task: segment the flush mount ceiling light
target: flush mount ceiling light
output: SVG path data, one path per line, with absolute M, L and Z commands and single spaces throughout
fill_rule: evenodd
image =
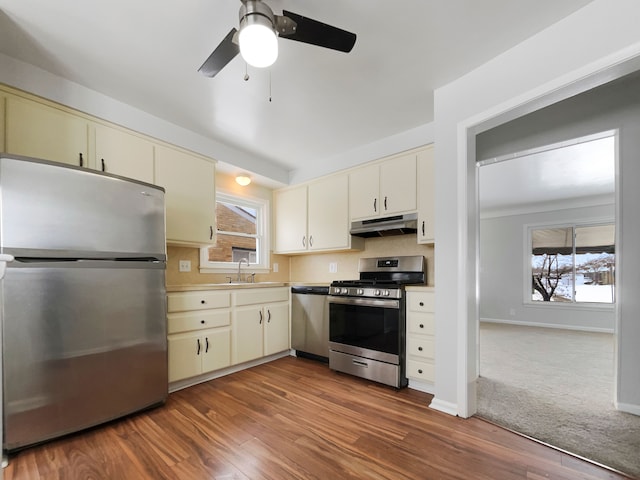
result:
M 237 176 L 236 177 L 236 183 L 237 183 L 242 186 L 246 186 L 250 184 L 251 182 L 251 178 L 246 174 L 241 174 Z
M 260 1 L 252 0 L 248 0 L 242 4 L 239 12 L 240 20 L 240 28 L 238 37 L 238 41 L 241 55 L 246 62 L 253 67 L 262 68 L 267 67 L 273 64 L 277 58 L 278 52 L 277 34 L 274 28 L 275 22 L 274 15 L 269 6 Z
M 198 70 L 207 77 L 215 77 L 239 52 L 248 64 L 257 67 L 265 67 L 274 63 L 278 56 L 278 39 L 283 38 L 347 53 L 351 51 L 356 41 L 355 34 L 283 9 L 283 15 L 275 15 L 269 6 L 261 0 L 241 0 L 241 5 L 239 13 L 239 31 L 233 27 Z

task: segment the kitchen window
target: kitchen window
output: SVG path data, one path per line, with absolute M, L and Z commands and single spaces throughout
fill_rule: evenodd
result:
M 218 191 L 216 195 L 216 222 L 217 234 L 216 245 L 202 248 L 200 258 L 200 272 L 206 273 L 237 272 L 238 262 L 245 259 L 250 263 L 250 267 L 243 266 L 243 270 L 253 273 L 267 271 L 269 267 L 269 248 L 267 240 L 267 224 L 268 200 L 246 197 L 242 197 Z
M 615 303 L 615 223 L 593 225 L 572 225 L 529 228 L 530 262 L 530 291 L 528 302 L 535 303 L 540 302 L 610 304 Z

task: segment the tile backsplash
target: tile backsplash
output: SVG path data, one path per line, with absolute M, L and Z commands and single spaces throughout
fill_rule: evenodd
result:
M 426 257 L 427 271 L 427 283 L 431 286 L 435 286 L 434 275 L 434 245 L 420 245 L 416 243 L 416 235 L 405 235 L 365 239 L 365 250 L 353 252 L 306 254 L 289 256 L 272 254 L 271 263 L 278 263 L 278 273 L 256 274 L 255 278 L 257 282 L 266 281 L 301 283 L 328 283 L 337 279 L 358 279 L 358 262 L 361 257 L 377 257 L 399 255 L 422 255 Z M 222 283 L 228 281 L 226 277 L 234 274 L 226 273 L 205 274 L 199 272 L 199 248 L 168 246 L 167 250 L 168 256 L 166 276 L 166 285 L 176 285 Z M 179 260 L 187 260 L 191 262 L 191 272 L 179 272 Z M 336 269 L 335 273 L 329 271 L 333 265 Z

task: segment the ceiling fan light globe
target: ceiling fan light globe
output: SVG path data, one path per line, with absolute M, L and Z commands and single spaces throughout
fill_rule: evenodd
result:
M 278 49 L 277 36 L 273 28 L 260 23 L 254 23 L 252 22 L 242 27 L 239 33 L 239 42 L 240 52 L 244 60 L 253 67 L 262 68 L 272 65 L 276 60 L 278 56 Z

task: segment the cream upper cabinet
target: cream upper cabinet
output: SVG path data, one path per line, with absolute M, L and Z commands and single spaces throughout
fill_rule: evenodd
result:
M 349 184 L 350 188 L 349 195 L 349 205 L 350 215 L 353 220 L 378 216 L 380 213 L 379 192 L 380 176 L 380 168 L 379 164 L 375 164 L 359 168 L 349 174 Z
M 303 252 L 307 250 L 308 243 L 307 232 L 307 185 L 299 187 L 274 192 L 275 204 L 275 252 Z
M 162 146 L 155 146 L 155 179 L 154 183 L 165 188 L 166 220 L 167 242 L 171 244 L 184 245 L 209 245 L 215 243 L 215 167 L 214 163 L 203 158 L 170 148 Z
M 101 125 L 96 125 L 95 130 L 96 169 L 149 183 L 154 182 L 154 156 L 153 143 L 143 138 L 125 131 Z
M 350 248 L 348 200 L 348 175 L 328 177 L 312 183 L 308 185 L 308 250 L 324 250 Z
M 435 242 L 434 228 L 435 206 L 434 190 L 435 186 L 434 155 L 434 150 L 432 146 L 418 153 L 418 228 L 417 237 L 418 243 L 424 243 L 429 244 Z
M 0 90 L 0 151 L 4 152 L 6 151 L 5 146 L 5 123 L 6 101 L 6 96 L 4 92 Z
M 361 220 L 417 211 L 416 154 L 412 153 L 356 169 L 350 173 L 349 180 L 350 189 L 349 194 L 349 204 L 351 220 Z
M 75 116 L 62 110 L 31 100 L 15 96 L 7 95 L 6 102 L 5 149 L 7 153 L 21 155 L 64 163 L 79 166 L 88 166 L 88 154 L 89 122 L 83 118 Z
M 276 253 L 287 253 L 357 249 L 362 249 L 364 245 L 363 239 L 351 237 L 349 233 L 349 221 L 348 202 L 349 180 L 347 175 L 336 175 L 323 178 L 303 186 L 275 192 L 275 204 L 276 212 L 275 225 Z

